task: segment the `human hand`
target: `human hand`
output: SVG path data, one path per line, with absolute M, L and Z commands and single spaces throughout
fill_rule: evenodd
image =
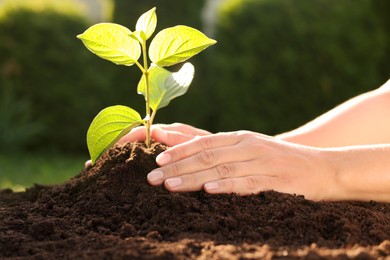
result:
M 197 136 L 201 136 L 210 135 L 211 133 L 205 130 L 200 129 L 186 124 L 178 123 L 171 124 L 158 124 L 152 125 L 151 130 L 151 136 L 155 141 L 163 143 L 169 146 L 174 146 L 181 143 L 186 142 L 192 139 Z M 145 140 L 146 136 L 145 126 L 141 126 L 135 128 L 128 134 L 121 138 L 118 142 L 120 144 L 138 141 Z
M 197 136 L 201 136 L 210 135 L 211 133 L 205 130 L 200 129 L 186 124 L 178 123 L 174 123 L 172 124 L 158 124 L 152 125 L 151 130 L 151 136 L 155 141 L 163 143 L 169 146 L 174 146 L 181 143 L 191 140 Z M 120 139 L 117 143 L 120 144 L 128 143 L 129 142 L 142 141 L 146 139 L 146 135 L 145 126 L 140 126 L 134 128 L 126 135 Z M 90 167 L 92 164 L 91 160 L 85 161 L 85 168 Z
M 269 136 L 247 131 L 240 131 L 236 132 L 222 133 L 212 135 L 198 136 L 175 146 L 160 154 L 156 160 L 160 168 L 154 170 L 147 175 L 148 182 L 152 185 L 159 185 L 164 184 L 167 189 L 174 192 L 194 191 L 203 189 L 210 194 L 222 193 L 237 193 L 241 195 L 257 194 L 262 191 L 271 190 L 288 193 L 304 195 L 306 198 L 315 200 L 332 199 L 332 193 L 335 188 L 335 172 L 327 159 L 325 151 L 315 148 L 285 142 Z M 166 140 L 170 139 L 166 135 Z

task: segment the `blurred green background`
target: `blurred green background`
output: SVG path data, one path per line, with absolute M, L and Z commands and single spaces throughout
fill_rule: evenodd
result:
M 201 0 L 193 1 L 171 0 L 0 0 L 0 187 L 21 190 L 35 183 L 46 184 L 60 183 L 79 173 L 88 157 L 85 141 L 86 131 L 94 116 L 104 107 L 117 104 L 131 106 L 140 112 L 144 111 L 142 96 L 135 94 L 140 75 L 137 68 L 114 65 L 91 54 L 75 36 L 96 22 L 117 22 L 133 30 L 138 16 L 153 7 L 157 6 L 158 30 L 183 23 L 201 30 L 219 42 L 191 60 L 196 69 L 196 76 L 188 93 L 157 113 L 156 122 L 161 123 L 183 122 L 215 132 L 244 129 L 257 131 L 272 135 L 297 127 L 351 97 L 378 87 L 390 77 L 390 22 L 388 14 L 390 1 L 384 0 Z

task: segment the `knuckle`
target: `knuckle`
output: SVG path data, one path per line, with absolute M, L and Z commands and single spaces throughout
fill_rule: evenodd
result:
M 251 132 L 246 130 L 239 130 L 241 131 L 237 131 L 236 133 L 238 137 L 242 137 L 243 138 L 247 137 L 251 135 Z
M 233 176 L 233 170 L 231 166 L 232 165 L 222 164 L 221 164 L 216 167 L 216 169 L 218 174 L 221 178 L 225 179 Z
M 243 136 L 246 131 L 244 130 L 238 130 L 240 131 L 236 131 L 223 133 L 222 134 L 228 137 L 231 137 L 239 140 L 243 139 Z
M 185 175 L 182 175 L 182 186 L 180 187 L 181 191 L 194 191 L 201 190 L 203 187 L 205 183 L 204 179 L 200 175 L 196 174 L 189 174 Z
M 168 167 L 170 168 L 168 170 L 171 176 L 175 176 L 179 175 L 179 169 L 176 163 L 172 163 L 174 164 L 170 164 Z
M 175 122 L 170 125 L 174 127 L 179 127 L 183 126 L 183 124 L 178 122 Z
M 201 178 L 195 174 L 193 174 L 188 176 L 188 180 L 187 181 L 190 186 L 191 186 L 191 190 L 198 190 L 202 188 L 202 183 L 203 185 Z
M 198 154 L 199 160 L 202 164 L 207 165 L 212 165 L 216 158 L 215 157 L 215 153 L 209 150 L 205 150 L 203 151 L 202 151 Z
M 212 148 L 212 142 L 213 142 L 211 138 L 205 138 L 201 136 L 198 136 L 194 138 L 197 138 L 198 142 L 201 147 L 201 148 L 206 149 L 210 148 L 211 146 Z
M 255 139 L 255 137 L 254 133 L 246 130 L 241 130 L 236 132 L 236 135 L 239 140 L 239 144 L 246 145 L 256 143 L 254 137 Z
M 225 179 L 223 183 L 223 187 L 224 193 L 229 193 L 227 194 L 233 193 L 235 188 L 235 184 L 233 180 L 231 179 Z
M 260 187 L 260 183 L 258 179 L 254 177 L 248 177 L 244 180 L 246 181 L 246 185 L 248 190 L 256 190 Z

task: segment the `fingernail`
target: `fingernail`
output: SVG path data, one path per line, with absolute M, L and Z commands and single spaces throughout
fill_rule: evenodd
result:
M 92 166 L 92 162 L 93 161 L 89 160 L 85 162 L 85 168 L 88 168 Z
M 156 158 L 156 162 L 160 165 L 164 165 L 168 163 L 169 163 L 170 159 L 171 161 L 171 157 L 170 155 L 165 153 L 163 153 L 159 154 Z
M 162 171 L 156 170 L 157 171 L 153 171 L 148 174 L 147 177 L 148 180 L 153 183 L 156 182 L 160 181 L 162 180 L 164 175 Z
M 216 182 L 209 182 L 211 183 L 206 183 L 204 186 L 204 188 L 208 191 L 214 191 L 219 189 L 219 184 Z
M 175 188 L 181 185 L 182 183 L 182 182 L 181 178 L 171 178 L 166 180 L 166 184 L 171 188 Z

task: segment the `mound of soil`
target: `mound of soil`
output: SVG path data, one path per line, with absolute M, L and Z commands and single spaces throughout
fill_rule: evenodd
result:
M 390 255 L 390 204 L 373 202 L 313 202 L 301 197 L 271 191 L 245 197 L 233 195 L 209 195 L 202 191 L 189 193 L 170 193 L 162 187 L 151 187 L 146 181 L 146 174 L 156 167 L 155 156 L 167 147 L 155 143 L 151 149 L 145 149 L 142 143 L 113 147 L 93 166 L 62 185 L 52 186 L 35 186 L 22 193 L 14 193 L 8 189 L 0 192 L 0 259 L 7 259 L 146 259 L 295 259 L 337 258 L 384 259 Z

